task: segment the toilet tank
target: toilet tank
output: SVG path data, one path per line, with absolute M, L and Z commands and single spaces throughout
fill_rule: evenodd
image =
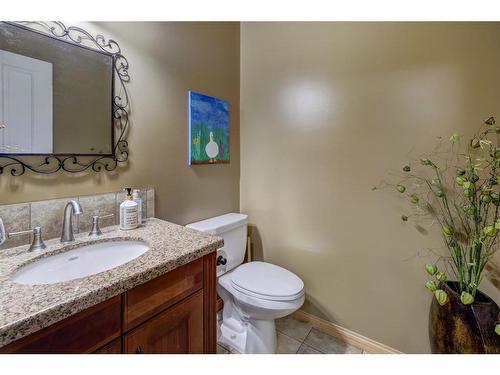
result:
M 242 263 L 246 252 L 247 232 L 248 215 L 236 213 L 229 213 L 223 215 L 196 222 L 187 225 L 187 227 L 211 234 L 219 236 L 224 239 L 224 246 L 218 252 L 218 254 L 228 259 L 223 271 L 218 268 L 218 276 L 223 273 L 229 271 Z

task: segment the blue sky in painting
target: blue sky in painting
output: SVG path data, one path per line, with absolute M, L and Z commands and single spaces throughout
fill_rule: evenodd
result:
M 193 124 L 202 123 L 213 129 L 219 128 L 229 131 L 229 103 L 224 100 L 208 96 L 198 93 L 190 92 L 190 111 L 191 121 Z

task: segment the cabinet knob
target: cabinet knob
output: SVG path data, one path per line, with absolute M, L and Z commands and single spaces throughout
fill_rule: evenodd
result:
M 136 354 L 143 354 L 143 351 L 141 346 L 139 346 L 141 345 L 137 346 L 136 350 Z

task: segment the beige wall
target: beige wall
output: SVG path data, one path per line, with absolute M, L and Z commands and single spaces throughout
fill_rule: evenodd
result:
M 302 277 L 305 283 L 309 301 L 307 308 L 343 326 L 403 351 L 413 353 L 428 352 L 427 321 L 430 296 L 423 287 L 426 280 L 423 248 L 442 246 L 438 235 L 420 235 L 410 223 L 402 223 L 400 217 L 406 205 L 390 192 L 371 192 L 370 187 L 383 179 L 389 169 L 401 168 L 410 152 L 430 151 L 436 136 L 449 136 L 452 132 L 471 133 L 488 114 L 500 115 L 500 73 L 499 24 L 420 23 L 416 24 L 384 23 L 243 23 L 241 29 L 241 210 L 249 215 L 255 230 L 254 241 L 266 260 L 285 266 Z M 485 281 L 483 289 L 499 302 L 500 292 Z
M 115 191 L 126 186 L 154 186 L 156 190 L 156 216 L 181 224 L 222 213 L 239 209 L 239 25 L 235 23 L 101 23 L 97 24 L 85 24 L 84 27 L 117 40 L 129 62 L 131 81 L 127 86 L 131 102 L 131 126 L 128 138 L 131 152 L 129 164 L 111 173 L 90 173 L 82 175 L 60 174 L 48 177 L 27 173 L 21 177 L 10 177 L 7 173 L 0 177 L 0 204 L 91 194 Z M 191 167 L 187 165 L 187 93 L 190 89 L 226 99 L 231 103 L 231 164 L 225 165 Z

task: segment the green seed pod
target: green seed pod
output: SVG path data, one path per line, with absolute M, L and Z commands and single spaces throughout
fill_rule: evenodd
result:
M 434 293 L 434 294 L 439 305 L 444 306 L 448 301 L 448 297 L 447 293 L 443 290 L 441 289 L 437 289 Z
M 447 235 L 452 235 L 454 232 L 453 228 L 450 225 L 446 224 L 444 225 L 443 225 L 442 229 L 443 233 L 445 233 Z
M 407 165 L 403 167 L 403 171 L 406 172 L 410 172 L 411 170 L 410 166 Z
M 465 189 L 464 192 L 464 196 L 468 197 L 472 196 L 473 193 L 471 189 Z
M 401 185 L 397 185 L 396 188 L 396 190 L 400 193 L 404 193 L 406 189 L 405 186 Z
M 500 157 L 500 148 L 496 148 L 490 152 L 490 156 L 495 159 L 499 159 Z
M 497 201 L 500 200 L 500 194 L 496 192 L 492 192 L 490 195 L 493 201 Z
M 495 333 L 498 335 L 500 335 L 500 324 L 496 324 L 495 329 Z
M 437 290 L 437 286 L 435 282 L 433 281 L 428 281 L 425 285 L 426 288 L 432 292 L 435 292 Z
M 460 297 L 461 302 L 465 305 L 468 305 L 473 303 L 474 302 L 474 298 L 470 293 L 463 291 Z
M 474 187 L 472 182 L 468 181 L 464 181 L 466 182 L 463 182 L 462 187 L 465 189 L 473 189 L 473 187 Z
M 479 148 L 480 146 L 480 140 L 477 138 L 473 138 L 475 139 L 472 139 L 471 143 L 471 147 L 475 149 Z
M 419 198 L 417 196 L 413 195 L 411 195 L 410 198 L 410 202 L 414 204 L 418 204 L 419 200 Z
M 491 237 L 495 237 L 498 231 L 498 229 L 494 228 L 496 227 L 492 225 L 488 225 L 483 228 L 483 233 L 487 236 Z
M 421 164 L 424 165 L 432 165 L 432 162 L 428 159 L 420 159 Z
M 474 183 L 478 181 L 479 180 L 479 176 L 478 176 L 475 174 L 473 174 L 470 178 L 470 180 Z
M 482 195 L 481 198 L 482 202 L 486 203 L 490 203 L 491 201 L 492 200 L 490 195 Z
M 435 275 L 438 271 L 438 269 L 436 265 L 431 263 L 427 263 L 425 266 L 425 268 L 428 274 L 432 275 L 431 276 Z
M 468 204 L 464 206 L 463 205 L 462 209 L 465 213 L 469 215 L 473 215 L 475 211 L 474 205 Z
M 495 223 L 494 227 L 496 228 L 494 229 L 500 230 L 500 220 L 497 220 Z
M 456 176 L 461 176 L 465 175 L 466 171 L 462 169 L 457 169 L 456 174 L 458 175 Z
M 455 180 L 456 182 L 459 186 L 463 186 L 463 183 L 467 180 L 463 177 L 461 176 L 457 176 Z
M 447 278 L 445 274 L 441 272 L 438 272 L 436 275 L 436 279 L 441 282 L 447 281 L 446 280 Z
M 436 197 L 440 198 L 444 197 L 444 192 L 440 190 L 439 190 L 435 192 Z

